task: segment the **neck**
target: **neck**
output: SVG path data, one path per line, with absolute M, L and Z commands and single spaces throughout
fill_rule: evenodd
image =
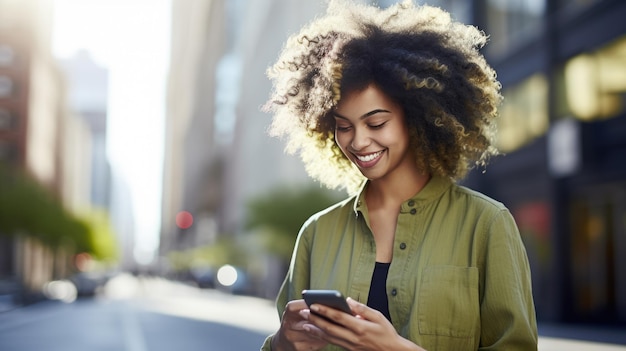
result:
M 422 190 L 427 183 L 431 178 L 430 174 L 426 174 L 422 173 L 417 170 L 413 170 L 409 172 L 396 173 L 394 176 L 375 180 L 371 180 L 367 189 L 366 198 L 369 206 L 379 207 L 389 205 L 394 206 L 398 206 L 403 202 L 409 199 Z

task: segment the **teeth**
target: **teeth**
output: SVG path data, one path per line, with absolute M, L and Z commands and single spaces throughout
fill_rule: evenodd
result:
M 379 156 L 382 152 L 383 151 L 380 151 L 375 153 L 363 156 L 357 156 L 358 159 L 363 162 L 367 162 L 371 161 Z

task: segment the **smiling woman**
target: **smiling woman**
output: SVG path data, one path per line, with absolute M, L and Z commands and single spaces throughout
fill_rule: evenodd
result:
M 537 350 L 537 329 L 527 256 L 513 217 L 503 204 L 455 183 L 473 167 L 485 165 L 489 157 L 498 153 L 494 146 L 494 121 L 501 98 L 495 73 L 479 52 L 488 37 L 475 27 L 456 22 L 443 10 L 406 1 L 384 9 L 338 0 L 330 2 L 328 12 L 288 39 L 276 63 L 268 71 L 275 89 L 265 108 L 274 114 L 271 131 L 277 136 L 287 136 L 289 151 L 299 151 L 311 176 L 330 187 L 347 188 L 352 194 L 346 199 L 311 216 L 300 228 L 289 269 L 276 301 L 282 326 L 264 344 L 262 350 L 467 350 Z M 344 294 L 354 316 L 322 303 L 307 305 L 302 291 L 309 290 L 336 290 Z
M 170 9 L 168 0 L 143 0 L 119 1 L 93 0 L 55 0 L 54 53 L 60 60 L 67 59 L 80 50 L 87 50 L 98 64 L 107 69 L 109 74 L 108 96 L 100 97 L 106 101 L 107 126 L 106 137 L 106 153 L 112 169 L 111 198 L 118 199 L 110 204 L 114 225 L 124 243 L 135 242 L 134 252 L 136 260 L 145 264 L 152 260 L 159 243 L 163 141 L 166 75 L 168 66 Z M 126 195 L 125 185 L 130 188 L 130 197 Z M 76 111 L 80 114 L 89 111 Z

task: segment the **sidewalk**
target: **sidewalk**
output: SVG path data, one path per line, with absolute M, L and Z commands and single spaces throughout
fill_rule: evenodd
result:
M 538 351 L 587 351 L 591 350 L 596 351 L 626 351 L 626 345 L 609 344 L 568 339 L 563 339 L 539 336 Z
M 609 327 L 574 325 L 539 323 L 539 351 L 579 350 L 612 351 L 626 351 L 626 327 Z

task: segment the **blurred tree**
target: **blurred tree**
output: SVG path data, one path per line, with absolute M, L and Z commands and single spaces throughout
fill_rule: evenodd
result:
M 232 236 L 224 234 L 214 244 L 194 248 L 182 251 L 173 251 L 168 254 L 169 261 L 175 271 L 183 271 L 199 267 L 211 267 L 216 268 L 228 264 L 239 267 L 245 267 L 248 263 L 248 255 L 244 248 L 235 241 Z
M 86 252 L 98 258 L 114 258 L 114 237 L 109 227 L 105 225 L 105 221 L 101 215 L 90 214 L 80 218 L 69 212 L 58 198 L 45 187 L 23 172 L 0 163 L 0 235 L 6 235 L 10 236 L 23 235 L 36 239 L 46 246 L 52 249 L 57 249 L 62 246 L 75 252 L 73 253 Z
M 92 208 L 78 215 L 79 221 L 86 226 L 87 231 L 86 240 L 82 251 L 90 253 L 96 260 L 105 261 L 112 261 L 118 258 L 118 244 L 110 220 L 108 213 L 104 209 Z
M 301 227 L 308 218 L 315 213 L 339 201 L 338 194 L 322 188 L 311 186 L 306 188 L 299 189 L 284 187 L 278 187 L 271 190 L 267 193 L 251 199 L 248 204 L 248 211 L 245 224 L 245 228 L 260 236 L 264 247 L 267 251 L 288 262 L 291 256 L 296 237 Z

